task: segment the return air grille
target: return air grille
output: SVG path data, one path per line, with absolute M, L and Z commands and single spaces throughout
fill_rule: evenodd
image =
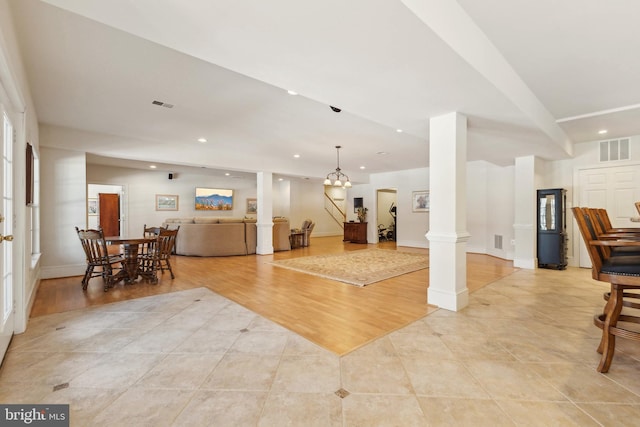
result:
M 172 108 L 175 106 L 172 104 L 167 103 L 160 101 L 155 100 L 151 102 L 153 105 L 162 106 L 166 108 Z
M 629 160 L 630 158 L 629 138 L 620 138 L 622 139 L 617 139 L 605 141 L 600 141 L 600 161 L 604 162 L 622 160 Z

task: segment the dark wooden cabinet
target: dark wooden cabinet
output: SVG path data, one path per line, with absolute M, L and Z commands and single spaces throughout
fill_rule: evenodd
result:
M 367 222 L 344 222 L 344 240 L 352 243 L 356 243 L 367 244 Z
M 538 266 L 542 268 L 552 268 L 561 270 L 566 268 L 567 264 L 567 245 L 566 222 L 566 189 L 545 189 L 537 191 L 537 248 Z

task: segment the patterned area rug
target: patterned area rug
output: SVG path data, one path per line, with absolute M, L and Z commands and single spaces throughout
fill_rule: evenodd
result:
M 273 265 L 309 274 L 356 285 L 360 287 L 396 276 L 428 268 L 428 255 L 393 250 L 375 249 L 366 249 L 337 254 L 312 256 L 272 262 Z

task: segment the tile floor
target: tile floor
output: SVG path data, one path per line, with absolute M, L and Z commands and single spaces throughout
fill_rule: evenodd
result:
M 440 310 L 341 358 L 203 287 L 31 319 L 27 333 L 14 337 L 0 374 L 0 403 L 70 403 L 72 426 L 457 426 L 589 426 L 594 425 L 637 426 L 640 419 L 640 343 L 621 340 L 610 374 L 597 374 L 599 329 L 592 325 L 592 315 L 600 310 L 606 285 L 590 280 L 590 271 L 570 268 L 566 271 L 522 270 L 472 293 L 470 306 L 458 313 Z

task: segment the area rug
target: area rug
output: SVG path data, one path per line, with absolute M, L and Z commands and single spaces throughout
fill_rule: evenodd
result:
M 393 250 L 377 249 L 365 249 L 336 254 L 311 256 L 271 262 L 275 266 L 289 269 L 362 287 L 366 285 L 404 274 L 428 268 L 428 255 Z

